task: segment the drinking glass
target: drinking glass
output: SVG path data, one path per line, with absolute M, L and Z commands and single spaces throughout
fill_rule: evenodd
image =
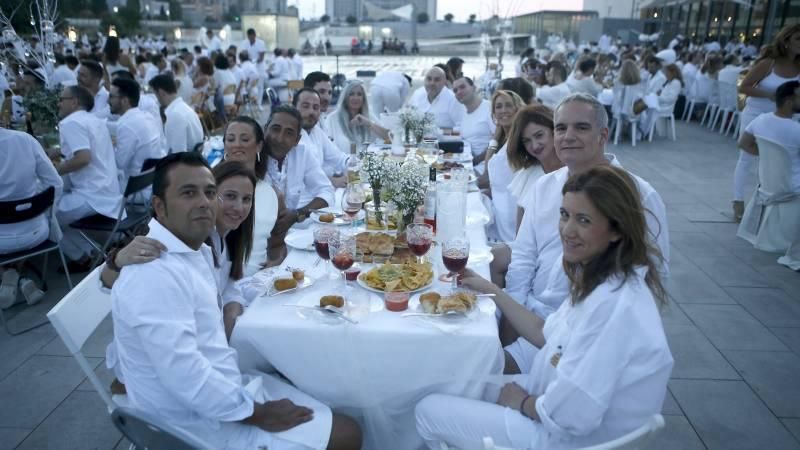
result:
M 423 261 L 422 257 L 428 252 L 431 246 L 433 238 L 433 229 L 432 225 L 421 223 L 411 223 L 406 230 L 406 236 L 408 247 L 413 254 L 417 256 L 419 264 Z
M 442 258 L 444 266 L 447 269 L 452 280 L 451 289 L 453 293 L 457 291 L 457 282 L 459 274 L 465 269 L 468 261 L 469 253 L 469 241 L 466 236 L 462 234 L 445 240 L 442 246 Z
M 424 161 L 429 165 L 436 163 L 439 157 L 441 152 L 438 145 L 438 141 L 434 139 L 424 139 L 422 143 L 419 144 L 420 153 Z
M 329 254 L 331 262 L 335 268 L 341 272 L 342 276 L 343 284 L 346 285 L 345 271 L 351 267 L 355 263 L 356 245 L 356 239 L 354 235 L 342 233 L 338 233 L 338 235 L 328 241 Z
M 330 248 L 330 242 L 338 238 L 339 232 L 334 226 L 322 226 L 314 231 L 314 247 L 319 257 L 326 261 L 330 261 L 331 257 Z M 325 277 L 329 279 L 337 279 L 338 277 L 330 272 L 330 264 L 326 263 L 325 266 Z
M 356 217 L 361 210 L 366 199 L 366 193 L 361 183 L 350 183 L 344 191 L 341 203 L 343 210 L 350 220 L 352 229 L 356 229 Z

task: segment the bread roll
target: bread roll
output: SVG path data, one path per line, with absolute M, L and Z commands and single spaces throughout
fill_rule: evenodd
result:
M 437 307 L 438 303 L 441 298 L 440 294 L 436 292 L 426 292 L 420 296 L 420 303 L 424 311 L 429 314 L 435 314 L 437 311 Z
M 283 291 L 297 287 L 297 281 L 292 278 L 282 278 L 274 281 L 274 285 L 275 289 L 279 291 Z
M 453 296 L 443 297 L 437 304 L 438 312 L 442 314 L 450 311 L 454 311 L 462 313 L 467 313 L 468 311 L 467 306 L 459 299 Z
M 335 220 L 335 218 L 334 214 L 330 213 L 324 213 L 319 216 L 319 220 L 320 222 L 331 223 Z
M 320 307 L 333 306 L 341 309 L 344 305 L 345 301 L 342 296 L 334 295 L 327 295 L 320 298 Z

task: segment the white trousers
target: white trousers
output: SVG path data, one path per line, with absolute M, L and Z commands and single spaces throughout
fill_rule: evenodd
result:
M 493 403 L 440 394 L 426 396 L 417 406 L 415 412 L 417 430 L 430 449 L 440 450 L 442 442 L 463 450 L 479 450 L 483 448 L 483 439 L 490 436 L 494 444 L 503 447 L 520 448 L 533 448 L 532 444 L 545 439 L 547 434 L 542 425 L 524 416 L 518 411 Z M 546 448 L 537 444 L 535 448 Z
M 734 174 L 733 201 L 745 201 L 745 188 L 749 176 L 754 170 L 758 163 L 758 156 L 740 150 Z M 740 116 L 740 125 L 741 133 L 744 133 L 746 128 L 759 114 L 754 114 L 743 110 Z
M 503 348 L 512 357 L 523 374 L 529 373 L 539 349 L 524 338 L 519 337 L 516 341 Z
M 85 255 L 91 255 L 93 248 L 80 234 L 77 230 L 70 227 L 69 224 L 83 218 L 97 213 L 88 203 L 85 199 L 72 193 L 64 193 L 59 201 L 56 214 L 56 218 L 63 232 L 63 237 L 61 243 L 63 252 L 68 260 L 79 260 Z
M 387 109 L 389 113 L 397 112 L 402 106 L 403 100 L 398 92 L 382 86 L 372 86 L 370 90 L 371 110 L 375 117 L 379 117 L 381 113 L 387 112 Z

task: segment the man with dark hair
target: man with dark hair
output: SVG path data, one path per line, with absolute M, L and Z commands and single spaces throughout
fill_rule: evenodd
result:
M 222 44 L 220 38 L 214 34 L 213 30 L 210 27 L 206 32 L 206 47 L 208 51 L 208 57 L 214 52 L 220 51 Z
M 151 65 L 147 69 L 144 79 L 144 83 L 147 84 L 154 77 L 160 74 L 163 74 L 167 68 L 167 63 L 163 55 L 156 53 L 151 57 L 150 61 Z
M 291 77 L 291 65 L 288 59 L 286 58 L 282 49 L 276 48 L 274 51 L 274 57 L 268 69 L 269 78 L 267 81 L 267 85 L 276 91 L 281 102 L 283 103 L 287 102 L 289 98 L 287 85 Z
M 160 121 L 156 121 L 152 115 L 139 108 L 140 90 L 137 82 L 123 78 L 117 78 L 112 81 L 109 102 L 111 113 L 120 116 L 116 128 L 116 145 L 115 156 L 121 186 L 126 186 L 129 176 L 141 174 L 143 163 L 148 159 L 158 159 L 166 155 Z
M 398 111 L 402 106 L 408 94 L 411 84 L 411 78 L 401 72 L 393 71 L 381 71 L 377 75 L 371 82 L 369 95 L 371 112 L 377 116 L 382 113 L 386 112 L 393 113 Z
M 104 71 L 101 65 L 95 61 L 85 59 L 81 61 L 78 71 L 77 79 L 78 85 L 87 89 L 94 96 L 94 107 L 90 112 L 102 119 L 106 119 L 110 118 L 110 111 L 108 105 L 108 92 L 102 84 L 103 81 Z
M 112 314 L 115 332 L 109 351 L 116 353 L 115 372 L 125 384 L 132 407 L 152 412 L 168 423 L 186 430 L 197 436 L 211 448 L 331 448 L 344 449 L 359 448 L 361 441 L 360 428 L 352 419 L 334 413 L 326 406 L 275 377 L 264 374 L 242 374 L 238 368 L 236 352 L 227 343 L 214 275 L 217 271 L 212 250 L 205 242 L 214 228 L 218 207 L 217 188 L 213 173 L 202 156 L 193 152 L 168 155 L 156 165 L 152 201 L 155 218 L 150 221 L 148 237 L 162 243 L 166 248 L 156 260 L 146 263 L 128 266 L 121 272 L 112 289 Z
M 326 118 L 334 111 L 335 107 L 331 109 L 331 102 L 333 93 L 331 79 L 329 75 L 323 72 L 317 71 L 308 73 L 304 80 L 304 86 L 313 89 L 319 94 L 320 100 L 320 117 L 318 121 L 319 125 L 325 133 L 325 134 L 330 136 L 329 131 L 325 128 Z
M 70 224 L 80 219 L 97 214 L 116 219 L 121 206 L 121 191 L 117 176 L 117 170 L 112 142 L 105 121 L 88 112 L 92 108 L 94 101 L 92 94 L 85 88 L 80 86 L 72 86 L 63 88 L 59 100 L 59 126 L 60 148 L 64 160 L 56 164 L 56 171 L 65 178 L 69 187 L 60 198 L 56 210 L 56 216 L 65 236 L 61 241 L 64 254 L 70 259 L 69 271 L 82 272 L 90 269 L 92 248 Z
M 282 105 L 273 109 L 268 123 L 265 127 L 265 138 L 269 155 L 262 167 L 266 165 L 263 175 L 277 190 L 285 196 L 286 205 L 293 212 L 285 217 L 281 226 L 290 226 L 307 218 L 310 211 L 334 204 L 334 188 L 323 170 L 320 162 L 314 155 L 314 151 L 300 144 L 303 119 L 299 111 L 290 105 Z
M 446 66 L 448 70 L 450 77 L 454 80 L 463 77 L 462 67 L 463 69 L 464 60 L 458 57 L 452 57 L 447 61 Z
M 466 112 L 460 126 L 460 133 L 464 141 L 470 144 L 473 157 L 473 164 L 478 173 L 483 173 L 485 153 L 490 141 L 493 137 L 496 130 L 496 125 L 492 119 L 491 104 L 480 95 L 472 79 L 468 77 L 462 77 L 455 80 L 453 84 L 453 92 L 456 98 L 465 107 Z
M 300 144 L 313 153 L 325 173 L 330 179 L 334 187 L 341 188 L 346 187 L 347 183 L 346 173 L 348 156 L 339 149 L 328 137 L 319 125 L 320 111 L 320 96 L 316 91 L 310 88 L 304 87 L 296 93 L 293 99 L 293 104 L 298 110 L 302 118 L 302 128 Z
M 77 85 L 77 78 L 73 70 L 69 68 L 66 62 L 66 58 L 60 53 L 55 53 L 55 69 L 52 75 L 48 79 L 49 87 L 53 88 L 58 85 L 65 86 Z
M 645 94 L 657 94 L 664 86 L 666 82 L 666 77 L 662 71 L 662 61 L 653 55 L 646 60 L 646 69 L 649 75 L 649 78 L 647 82 L 647 89 Z
M 253 28 L 249 28 L 246 33 L 246 39 L 239 44 L 240 51 L 247 53 L 250 60 L 259 65 L 265 62 L 266 48 L 264 41 L 256 37 L 256 32 Z
M 570 93 L 570 89 L 566 82 L 567 75 L 567 71 L 564 65 L 558 61 L 552 61 L 547 64 L 545 76 L 549 85 L 540 87 L 536 91 L 536 95 L 540 102 L 553 110 L 563 98 L 567 97 Z
M 602 86 L 594 80 L 594 73 L 597 63 L 593 58 L 584 58 L 578 65 L 577 70 L 570 75 L 566 82 L 570 89 L 571 93 L 584 93 L 592 96 L 597 97 L 602 90 Z
M 164 131 L 166 136 L 167 152 L 171 153 L 193 151 L 197 145 L 203 142 L 204 134 L 202 125 L 197 114 L 177 93 L 177 89 L 174 79 L 171 74 L 162 74 L 154 77 L 149 84 L 159 103 L 164 109 L 165 120 Z

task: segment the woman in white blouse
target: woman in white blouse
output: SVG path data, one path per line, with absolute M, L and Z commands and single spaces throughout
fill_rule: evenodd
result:
M 663 69 L 666 79 L 662 87 L 653 94 L 646 95 L 644 100 L 649 108 L 644 112 L 643 123 L 643 131 L 648 132 L 656 119 L 659 113 L 672 113 L 676 102 L 684 85 L 680 69 L 674 64 L 670 64 Z
M 494 301 L 521 334 L 540 349 L 526 374 L 503 386 L 498 398 L 482 401 L 437 394 L 426 397 L 416 407 L 417 429 L 431 449 L 438 449 L 441 442 L 463 448 L 481 448 L 483 437 L 489 437 L 499 446 L 516 448 L 569 449 L 595 445 L 615 439 L 636 429 L 661 410 L 673 363 L 658 309 L 667 299 L 655 265 L 659 256 L 647 237 L 647 225 L 635 181 L 624 170 L 610 166 L 601 166 L 571 177 L 564 186 L 559 231 L 564 251 L 563 268 L 570 281 L 571 297 L 545 321 L 526 309 L 494 285 L 467 269 L 463 283 L 467 287 L 495 294 Z
M 388 130 L 380 125 L 376 118 L 370 114 L 365 88 L 363 82 L 359 80 L 349 80 L 345 86 L 340 96 L 335 112 L 327 116 L 325 128 L 329 132 L 334 143 L 345 153 L 349 154 L 352 142 L 358 145 L 367 142 L 372 142 L 377 139 L 388 140 Z
M 193 90 L 193 83 L 191 79 L 188 75 L 185 63 L 180 58 L 175 58 L 170 63 L 174 78 L 178 87 L 178 95 L 189 105 L 191 106 Z

